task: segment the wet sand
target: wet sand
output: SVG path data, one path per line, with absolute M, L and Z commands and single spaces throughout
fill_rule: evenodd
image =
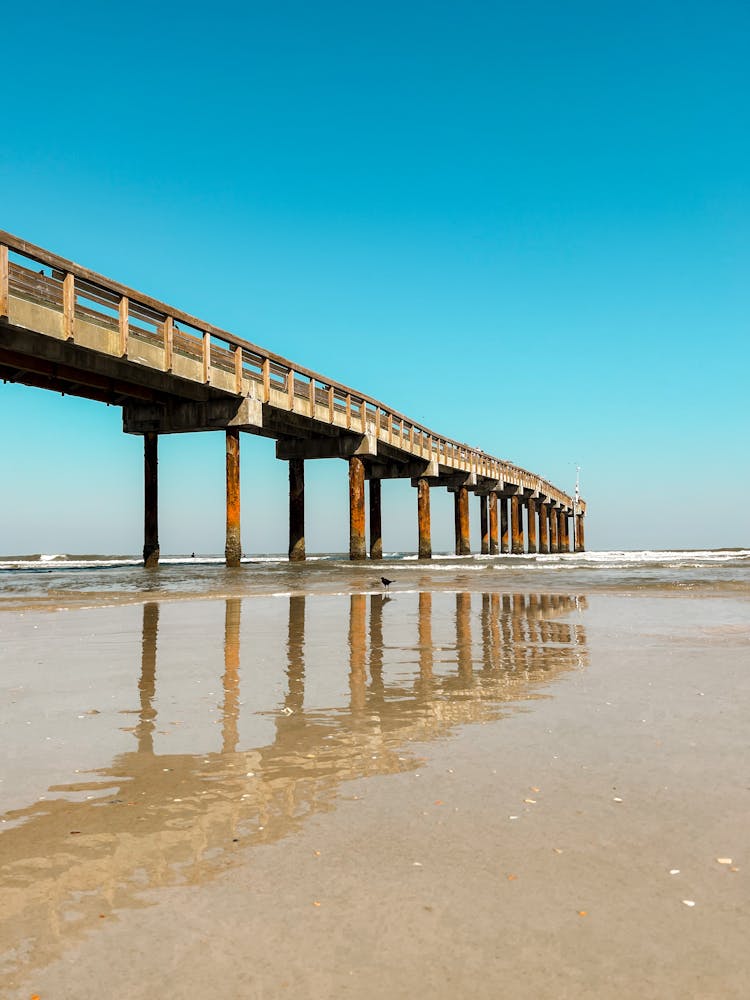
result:
M 749 604 L 745 598 L 664 594 L 396 593 L 390 601 L 379 595 L 264 597 L 162 602 L 50 612 L 0 612 L 4 745 L 10 752 L 2 773 L 0 984 L 8 997 L 321 997 L 747 997 L 750 993 L 747 827 L 750 801 L 747 774 Z

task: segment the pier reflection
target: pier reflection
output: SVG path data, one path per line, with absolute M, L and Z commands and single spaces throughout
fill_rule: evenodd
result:
M 290 596 L 284 661 L 274 664 L 283 695 L 275 705 L 253 703 L 253 690 L 242 695 L 243 671 L 267 654 L 251 627 L 267 599 L 225 600 L 220 712 L 220 749 L 207 750 L 208 726 L 192 754 L 159 753 L 157 722 L 159 661 L 173 639 L 161 620 L 158 603 L 143 604 L 140 664 L 134 664 L 133 686 L 138 702 L 133 748 L 74 782 L 49 789 L 62 797 L 38 801 L 4 816 L 8 825 L 0 840 L 4 862 L 0 929 L 11 950 L 4 955 L 6 969 L 28 968 L 51 960 L 70 936 L 94 928 L 103 912 L 140 905 L 142 890 L 188 881 L 199 882 L 234 863 L 239 848 L 284 837 L 317 811 L 331 809 L 347 780 L 413 769 L 419 765 L 408 744 L 449 738 L 457 726 L 500 719 L 522 701 L 550 695 L 549 681 L 587 664 L 586 634 L 581 619 L 586 599 L 556 595 L 420 593 L 397 596 L 352 594 L 344 617 L 340 600 Z M 242 746 L 243 714 L 273 715 L 273 740 L 261 746 Z M 337 671 L 335 704 L 314 704 L 305 696 L 308 679 Z M 81 800 L 86 791 L 97 797 Z

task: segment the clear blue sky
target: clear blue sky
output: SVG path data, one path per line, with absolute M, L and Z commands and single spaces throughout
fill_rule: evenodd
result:
M 586 542 L 596 548 L 750 546 L 746 499 L 750 493 L 748 374 L 750 370 L 750 6 L 740 2 L 337 3 L 226 4 L 50 4 L 11 4 L 2 14 L 4 101 L 0 122 L 0 226 L 381 399 L 439 431 L 513 460 L 572 491 L 577 463 L 590 507 Z M 142 442 L 122 434 L 119 409 L 22 387 L 0 385 L 3 479 L 0 552 L 139 552 L 142 545 Z M 161 440 L 161 551 L 223 551 L 223 434 L 206 434 Z M 245 550 L 286 550 L 286 466 L 275 461 L 272 441 L 242 437 L 243 543 Z M 308 463 L 308 549 L 341 550 L 348 546 L 346 464 Z M 416 548 L 415 496 L 408 484 L 393 482 L 384 491 L 385 549 Z M 451 499 L 434 490 L 433 545 L 452 547 Z

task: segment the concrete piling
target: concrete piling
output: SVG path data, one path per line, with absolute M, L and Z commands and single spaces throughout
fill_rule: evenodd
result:
M 290 561 L 302 561 L 306 560 L 305 535 L 305 501 L 304 460 L 300 458 L 289 459 L 289 548 L 288 553 Z
M 158 566 L 160 554 L 158 532 L 158 434 L 149 432 L 144 435 L 144 536 L 143 559 L 145 568 L 153 568 Z
M 381 480 L 372 478 L 369 481 L 369 519 L 370 541 L 370 559 L 375 560 L 382 560 L 382 524 L 381 501 Z

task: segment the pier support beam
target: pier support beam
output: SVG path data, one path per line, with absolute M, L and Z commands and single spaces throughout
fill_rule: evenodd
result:
M 500 506 L 501 553 L 506 554 L 510 551 L 509 542 L 508 504 L 506 497 L 499 497 L 498 502 Z
M 151 568 L 158 566 L 159 560 L 158 517 L 158 434 L 149 432 L 144 435 L 144 540 L 143 555 L 144 567 Z
M 511 522 L 512 554 L 524 554 L 524 536 L 521 497 L 515 495 L 510 498 L 511 506 Z
M 574 548 L 576 552 L 585 552 L 584 526 L 584 514 L 575 514 L 575 529 Z
M 305 495 L 304 472 L 304 460 L 300 458 L 289 459 L 289 546 L 288 555 L 290 561 L 302 561 L 306 560 L 305 535 Z
M 455 531 L 455 555 L 470 555 L 469 523 L 469 506 L 468 489 L 464 486 L 459 486 L 454 495 Z
M 558 510 L 550 505 L 549 512 L 550 544 L 550 552 L 555 554 L 560 552 L 558 533 Z
M 487 495 L 480 495 L 479 499 L 480 511 L 480 519 L 481 553 L 486 555 L 490 552 L 489 537 L 488 512 L 488 499 Z
M 527 529 L 528 533 L 527 544 L 527 551 L 533 555 L 538 551 L 537 546 L 537 505 L 535 499 L 529 498 L 527 501 Z
M 349 458 L 349 496 L 350 530 L 349 555 L 351 560 L 366 560 L 365 513 L 365 470 L 363 460 L 355 455 Z
M 381 502 L 381 479 L 369 479 L 369 521 L 370 543 L 370 559 L 375 560 L 382 560 L 382 525 Z
M 538 514 L 539 520 L 539 545 L 538 552 L 544 554 L 548 554 L 550 550 L 549 543 L 549 505 L 540 501 Z
M 488 496 L 489 532 L 489 551 L 490 555 L 497 555 L 499 551 L 498 536 L 498 513 L 497 508 L 498 498 L 496 493 L 492 492 Z
M 240 513 L 240 455 L 239 428 L 227 428 L 226 433 L 226 531 L 225 560 L 228 567 L 240 566 L 241 554 Z
M 423 560 L 432 559 L 431 541 L 430 500 L 430 489 L 428 481 L 421 477 L 417 483 L 418 525 L 418 559 Z

